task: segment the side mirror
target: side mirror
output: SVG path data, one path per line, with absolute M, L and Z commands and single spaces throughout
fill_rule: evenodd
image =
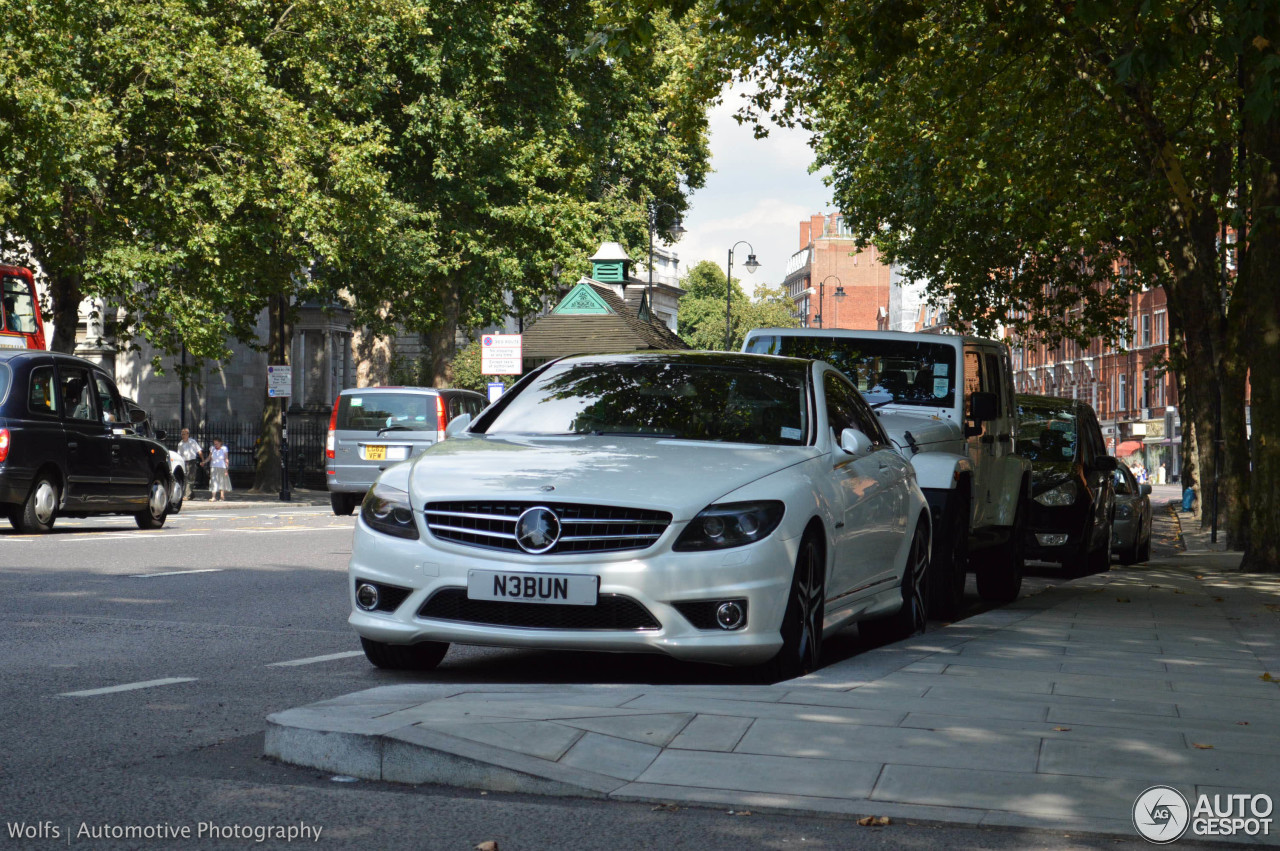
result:
M 978 391 L 973 393 L 970 398 L 970 418 L 979 423 L 993 420 L 998 417 L 998 401 L 995 393 Z
M 465 430 L 470 424 L 472 420 L 471 414 L 467 413 L 463 413 L 454 418 L 447 424 L 444 435 L 446 439 L 453 437 Z
M 1118 467 L 1118 461 L 1114 456 L 1104 455 L 1096 457 L 1094 463 L 1094 468 L 1099 471 L 1111 473 L 1115 472 Z
M 131 408 L 129 414 L 129 419 L 132 424 L 139 424 L 144 422 L 148 419 L 148 415 L 146 411 L 138 408 Z
M 845 428 L 841 434 L 840 444 L 843 451 L 848 454 L 858 456 L 865 454 L 872 449 L 873 444 L 870 438 L 859 430 L 851 428 Z
M 167 435 L 167 431 L 163 429 L 156 429 L 153 434 L 155 440 L 161 441 L 165 439 Z
M 1146 496 L 1150 496 L 1152 492 L 1152 486 L 1149 484 L 1140 484 L 1139 487 L 1140 494 Z

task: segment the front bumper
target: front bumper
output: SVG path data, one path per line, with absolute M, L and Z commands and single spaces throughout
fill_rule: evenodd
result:
M 1024 554 L 1026 558 L 1039 561 L 1061 562 L 1079 553 L 1084 543 L 1090 511 L 1088 499 L 1079 499 L 1070 506 L 1048 507 L 1033 502 L 1025 540 Z M 1055 543 L 1048 543 L 1042 536 L 1053 536 L 1057 539 Z
M 672 552 L 670 548 L 686 523 L 672 523 L 657 543 L 642 551 L 539 556 L 478 548 L 437 540 L 424 530 L 422 540 L 403 540 L 371 530 L 360 518 L 356 524 L 348 581 L 351 626 L 364 638 L 395 644 L 435 641 L 500 647 L 662 653 L 681 660 L 741 665 L 768 661 L 783 644 L 779 633 L 800 539 L 781 540 L 777 534 L 751 545 L 713 552 Z M 421 617 L 418 610 L 439 590 L 466 588 L 469 569 L 538 573 L 597 575 L 600 594 L 622 595 L 643 606 L 658 624 L 656 629 L 568 629 L 505 626 Z M 747 599 L 747 624 L 738 630 L 699 629 L 674 607 L 675 602 Z M 361 610 L 355 603 L 356 578 L 410 590 L 406 598 L 391 612 Z M 509 603 L 520 606 L 543 606 L 539 603 Z

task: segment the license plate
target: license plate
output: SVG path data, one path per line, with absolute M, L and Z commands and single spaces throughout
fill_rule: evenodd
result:
M 365 460 L 377 461 L 386 460 L 387 454 L 387 447 L 383 446 L 365 446 Z
M 534 603 L 582 605 L 596 605 L 597 599 L 598 577 L 589 575 L 511 573 L 480 570 L 469 570 L 468 575 L 468 598 L 475 600 L 506 601 Z

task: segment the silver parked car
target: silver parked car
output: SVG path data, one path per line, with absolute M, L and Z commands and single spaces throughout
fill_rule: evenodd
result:
M 414 457 L 444 437 L 446 423 L 463 413 L 475 417 L 488 403 L 483 395 L 467 390 L 401 386 L 349 389 L 341 391 L 333 406 L 326 442 L 326 481 L 335 515 L 350 515 L 383 469 L 389 465 Z
M 1150 501 L 1151 485 L 1138 483 L 1132 473 L 1125 465 L 1120 464 L 1114 473 L 1115 497 L 1116 508 L 1113 526 L 1111 549 L 1124 565 L 1146 562 L 1150 557 L 1150 549 L 1152 526 L 1152 515 Z

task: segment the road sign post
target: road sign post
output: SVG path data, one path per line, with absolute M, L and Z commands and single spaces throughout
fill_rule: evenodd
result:
M 269 397 L 281 399 L 281 431 L 280 446 L 282 475 L 280 497 L 281 501 L 291 501 L 291 492 L 289 487 L 287 409 L 288 400 L 291 396 L 292 384 L 291 365 L 267 365 L 267 388 Z
M 482 375 L 522 375 L 522 334 L 485 334 L 481 340 Z

